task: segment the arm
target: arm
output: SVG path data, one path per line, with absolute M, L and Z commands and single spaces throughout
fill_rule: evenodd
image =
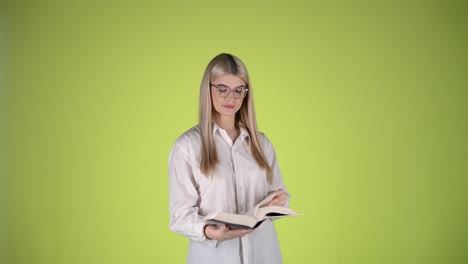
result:
M 204 233 L 204 228 L 207 223 L 202 220 L 204 217 L 198 214 L 198 204 L 199 196 L 196 187 L 196 183 L 193 175 L 190 157 L 184 150 L 179 141 L 174 144 L 169 156 L 169 198 L 170 220 L 170 229 L 174 232 L 187 237 L 192 240 L 205 243 L 211 246 L 215 247 L 218 241 L 207 239 Z
M 205 233 L 208 238 L 217 240 L 221 241 L 223 240 L 227 240 L 235 238 L 242 237 L 254 231 L 254 229 L 232 229 L 227 225 L 215 226 L 217 225 L 207 225 L 205 228 Z
M 289 203 L 290 195 L 283 181 L 282 176 L 274 147 L 267 137 L 263 133 L 262 135 L 264 152 L 271 168 L 273 173 L 273 179 L 272 184 L 270 184 L 268 189 L 269 193 L 276 192 L 275 198 L 268 205 L 273 205 L 289 207 Z
M 203 216 L 198 214 L 198 209 L 199 195 L 196 189 L 196 183 L 193 175 L 190 158 L 181 146 L 176 142 L 171 151 L 169 161 L 169 183 L 170 205 L 170 229 L 174 232 L 185 236 L 192 240 L 205 243 L 210 246 L 216 247 L 218 241 L 226 240 L 244 236 L 254 230 L 248 229 L 231 229 L 225 225 L 219 226 L 213 225 L 209 225 L 203 220 Z

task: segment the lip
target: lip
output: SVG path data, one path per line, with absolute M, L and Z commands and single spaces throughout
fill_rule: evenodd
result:
M 226 104 L 227 105 L 223 105 L 223 107 L 229 109 L 233 109 L 234 107 L 234 105 Z

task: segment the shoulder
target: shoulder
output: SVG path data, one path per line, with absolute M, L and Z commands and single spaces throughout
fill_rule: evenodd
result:
M 201 134 L 200 127 L 201 126 L 197 125 L 186 131 L 177 138 L 174 143 L 173 148 L 177 147 L 178 148 L 185 150 L 196 148 L 201 144 Z
M 257 136 L 258 134 L 258 138 L 261 144 L 265 144 L 266 143 L 271 144 L 271 142 L 267 136 L 266 135 L 266 134 L 260 131 L 258 131 Z
M 261 146 L 264 151 L 268 151 L 272 149 L 273 147 L 272 143 L 271 142 L 268 137 L 267 137 L 265 133 L 258 131 L 257 136 L 258 134 L 258 139 Z
M 195 126 L 189 129 L 182 134 L 176 139 L 175 143 L 181 143 L 188 140 L 199 140 L 201 136 L 200 126 L 198 125 Z

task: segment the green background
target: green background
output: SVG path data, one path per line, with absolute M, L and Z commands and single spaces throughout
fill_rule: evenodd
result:
M 197 122 L 199 85 L 204 69 L 211 58 L 222 52 L 233 53 L 243 60 L 250 71 L 259 127 L 274 144 L 286 184 L 292 195 L 291 206 L 305 216 L 276 221 L 285 263 L 468 263 L 468 226 L 468 161 L 468 25 L 466 1 L 185 1 L 32 1 L 8 0 L 0 3 L 1 149 L 0 262 L 10 264 L 185 263 L 187 239 L 169 231 L 167 162 L 170 148 L 177 137 Z

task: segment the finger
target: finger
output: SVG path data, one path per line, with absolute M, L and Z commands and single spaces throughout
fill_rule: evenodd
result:
M 284 189 L 281 189 L 281 188 L 276 191 L 276 196 L 283 195 L 281 194 L 285 193 Z
M 286 195 L 285 191 L 282 189 L 278 189 L 275 193 L 275 197 L 273 198 L 277 198 L 275 199 L 282 197 L 284 195 Z
M 280 206 L 284 206 L 286 204 L 287 200 L 287 196 L 285 193 L 284 196 L 279 197 L 272 200 L 269 204 L 270 206 L 273 205 Z
M 226 236 L 230 237 L 231 238 L 242 237 L 249 233 L 250 232 L 246 229 L 230 229 L 232 230 L 228 230 L 225 232 Z
M 218 229 L 219 229 L 220 232 L 224 232 L 230 229 L 229 228 L 225 223 L 224 225 L 220 225 Z
M 247 229 L 246 232 L 246 234 L 249 234 L 253 232 L 255 230 L 253 229 Z
M 241 232 L 242 235 L 240 236 L 244 236 L 252 232 L 254 230 L 250 229 L 242 229 Z
M 279 200 L 280 199 L 276 198 L 271 201 L 269 203 L 270 206 L 274 205 L 278 205 Z
M 287 193 L 283 193 L 280 198 L 282 202 L 282 204 L 285 204 L 287 202 L 288 198 L 288 197 Z

